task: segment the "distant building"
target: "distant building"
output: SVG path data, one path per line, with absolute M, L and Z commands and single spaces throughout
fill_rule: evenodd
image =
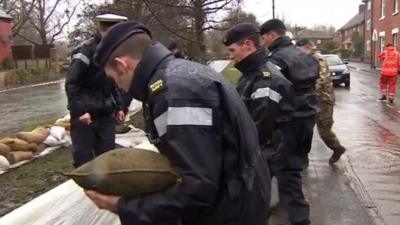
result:
M 341 48 L 354 51 L 355 49 L 355 43 L 353 43 L 353 35 L 357 32 L 360 38 L 364 39 L 365 21 L 365 6 L 366 5 L 362 4 L 359 7 L 359 11 L 357 15 L 356 15 L 342 27 L 337 31 L 341 34 L 340 35 Z
M 333 41 L 334 37 L 334 35 L 327 34 L 329 33 L 327 32 L 319 31 L 315 31 L 307 29 L 305 29 L 303 30 L 297 31 L 294 38 L 297 42 L 298 41 L 302 39 L 308 39 L 312 41 L 316 44 L 318 49 L 322 49 L 326 42 Z
M 372 41 L 371 50 L 372 61 L 371 64 L 372 67 L 380 67 L 380 63 L 378 57 L 379 53 L 383 50 L 386 44 L 391 43 L 400 51 L 399 39 L 400 19 L 399 10 L 400 12 L 400 0 L 366 0 L 367 4 L 371 9 L 371 15 L 372 31 L 370 36 Z
M 0 64 L 3 62 L 5 58 L 12 58 L 12 17 L 5 12 L 5 11 L 0 8 Z
M 364 37 L 364 57 L 366 62 L 371 62 L 372 60 L 371 54 L 372 54 L 372 8 L 372 1 L 370 0 L 363 0 L 362 2 L 364 3 L 365 7 L 365 15 L 364 20 L 365 24 Z

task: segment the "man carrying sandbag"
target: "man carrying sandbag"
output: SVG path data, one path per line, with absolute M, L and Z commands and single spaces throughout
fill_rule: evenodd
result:
M 170 51 L 159 43 L 152 41 L 150 31 L 143 25 L 134 21 L 129 21 L 117 25 L 111 28 L 98 47 L 95 60 L 118 85 L 137 99 L 143 102 L 147 128 L 151 140 L 170 161 L 173 168 L 182 178 L 180 182 L 160 193 L 133 199 L 123 197 L 103 195 L 90 190 L 86 193 L 98 207 L 112 211 L 119 215 L 122 225 L 180 224 L 185 225 L 204 224 L 211 225 L 264 225 L 266 221 L 266 213 L 270 195 L 270 181 L 268 168 L 259 151 L 256 127 L 235 89 L 227 84 L 222 77 L 209 67 L 182 59 L 176 59 Z
M 99 32 L 79 46 L 72 52 L 72 61 L 66 79 L 65 87 L 68 99 L 68 107 L 71 117 L 71 137 L 74 150 L 73 154 L 74 162 L 74 166 L 77 167 L 91 160 L 96 156 L 115 148 L 115 122 L 123 122 L 125 118 L 120 90 L 116 87 L 115 83 L 105 75 L 103 70 L 99 68 L 93 63 L 92 58 L 97 45 L 100 41 L 103 34 L 112 26 L 122 21 L 127 21 L 126 17 L 110 14 L 96 16 Z

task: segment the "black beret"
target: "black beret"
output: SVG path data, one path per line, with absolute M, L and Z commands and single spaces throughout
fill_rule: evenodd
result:
M 281 29 L 286 30 L 286 27 L 282 21 L 278 19 L 273 19 L 269 20 L 263 24 L 262 25 L 260 29 L 262 35 L 276 29 Z
M 308 38 L 304 38 L 300 40 L 295 44 L 300 47 L 303 46 L 304 46 L 311 43 L 311 42 Z
M 252 23 L 241 23 L 234 26 L 227 31 L 224 38 L 223 43 L 224 45 L 228 46 L 241 40 L 252 35 L 260 33 L 257 25 Z
M 97 45 L 96 51 L 94 55 L 94 60 L 97 65 L 102 68 L 104 67 L 107 61 L 110 56 L 125 40 L 134 35 L 139 34 L 148 34 L 151 38 L 151 32 L 147 29 L 145 25 L 139 22 L 131 20 L 125 22 L 119 23 L 111 27 L 110 29 L 102 39 L 98 46 Z

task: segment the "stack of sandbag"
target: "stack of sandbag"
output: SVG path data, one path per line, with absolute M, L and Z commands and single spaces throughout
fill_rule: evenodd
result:
M 8 153 L 3 156 L 8 160 L 9 164 L 13 164 L 19 162 L 32 159 L 34 155 L 38 150 L 38 145 L 35 143 L 29 143 L 23 140 L 16 138 L 5 138 L 0 140 L 0 145 L 1 143 L 3 147 L 3 151 L 7 152 L 9 149 Z M 4 148 L 4 144 L 5 145 L 9 148 Z
M 78 168 L 71 173 L 66 175 L 71 178 L 79 185 L 85 189 L 90 190 L 95 190 L 101 193 L 105 194 L 130 197 L 134 197 L 159 192 L 177 183 L 179 177 L 173 170 L 168 159 L 162 155 L 156 152 L 146 150 L 126 148 L 121 148 L 103 154 Z
M 64 127 L 65 129 L 69 131 L 71 127 L 70 122 L 70 115 L 68 115 L 63 118 L 56 120 L 57 121 L 53 124 L 56 126 Z
M 29 143 L 34 143 L 38 145 L 37 150 L 35 153 L 38 154 L 45 150 L 48 146 L 49 145 L 44 144 L 44 142 L 50 134 L 50 128 L 46 127 L 37 127 L 37 128 L 30 132 L 20 132 L 16 134 L 16 137 Z

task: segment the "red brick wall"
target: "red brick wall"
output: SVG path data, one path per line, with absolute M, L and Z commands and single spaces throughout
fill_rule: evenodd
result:
M 365 12 L 365 30 L 364 49 L 364 61 L 369 63 L 371 62 L 372 42 L 372 30 L 373 32 L 372 23 L 372 3 L 370 10 L 368 7 L 368 2 L 366 3 Z M 368 21 L 370 22 L 368 25 Z M 369 26 L 369 30 L 368 28 L 367 26 Z
M 396 28 L 400 30 L 400 13 L 394 14 L 394 0 L 386 0 L 386 14 L 385 18 L 381 18 L 381 12 L 382 0 L 373 0 L 373 30 L 375 30 L 378 35 L 378 39 L 373 43 L 373 55 L 374 59 L 371 65 L 379 67 L 380 63 L 377 57 L 380 53 L 381 47 L 379 33 L 384 32 L 385 34 L 385 44 L 391 43 L 395 42 L 393 40 L 392 30 Z M 396 45 L 397 49 L 400 50 L 399 44 Z M 400 37 L 398 37 L 398 44 L 400 41 Z M 398 10 L 400 11 L 400 6 L 399 4 Z M 400 36 L 400 32 L 398 35 Z
M 10 21 L 8 20 L 1 20 L 0 18 L 0 64 L 2 63 L 5 58 L 12 58 L 11 45 L 12 47 L 12 26 Z
M 341 31 L 341 40 L 342 48 L 344 48 L 343 42 L 347 40 L 348 38 L 351 42 L 353 33 L 357 31 L 359 33 L 360 37 L 363 37 L 364 33 L 364 24 L 360 24 L 356 26 L 348 29 L 344 30 Z

